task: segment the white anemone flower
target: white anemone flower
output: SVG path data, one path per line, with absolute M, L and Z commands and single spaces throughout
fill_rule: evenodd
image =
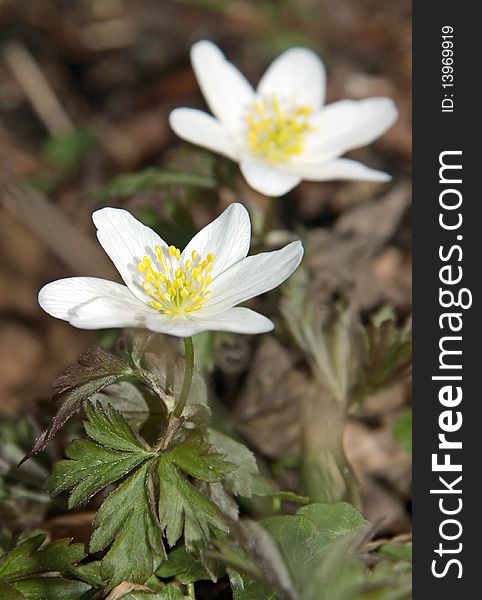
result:
M 380 171 L 369 168 L 354 160 L 340 158 L 345 152 L 372 142 L 392 126 L 398 114 L 392 99 L 382 97 L 370 98 L 358 101 L 344 100 L 324 106 L 326 79 L 323 63 L 316 54 L 307 48 L 295 47 L 286 51 L 273 62 L 264 74 L 255 90 L 236 67 L 227 60 L 219 48 L 209 41 L 200 41 L 192 46 L 191 58 L 194 71 L 207 104 L 214 116 L 196 109 L 178 108 L 172 111 L 169 118 L 172 129 L 180 137 L 192 143 L 205 147 L 239 162 L 242 174 L 252 188 L 268 196 L 282 196 L 303 180 L 320 181 L 336 179 L 386 181 L 391 177 Z
M 277 251 L 262 253 L 247 257 L 250 245 L 251 227 L 248 212 L 241 204 L 233 203 L 220 216 L 197 233 L 183 251 L 167 243 L 151 229 L 134 218 L 128 211 L 109 207 L 93 212 L 93 218 L 99 241 L 121 275 L 125 285 L 97 278 L 77 277 L 58 280 L 44 286 L 39 293 L 39 304 L 49 314 L 81 329 L 96 329 L 120 327 L 139 327 L 180 337 L 187 337 L 206 330 L 212 330 L 251 334 L 269 332 L 274 326 L 271 320 L 247 308 L 236 306 L 279 285 L 292 274 L 302 260 L 303 248 L 299 240 Z

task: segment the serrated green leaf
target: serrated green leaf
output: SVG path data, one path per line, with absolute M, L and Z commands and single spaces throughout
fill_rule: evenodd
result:
M 7 600 L 16 600 L 21 597 L 30 600 L 43 600 L 47 598 L 58 598 L 62 600 L 80 600 L 92 587 L 84 582 L 71 581 L 61 578 L 58 574 L 63 572 L 70 573 L 85 555 L 84 544 L 71 544 L 71 540 L 63 539 L 43 547 L 47 534 L 43 533 L 29 538 L 0 559 L 0 595 Z
M 56 494 L 73 487 L 73 491 L 69 499 L 69 509 L 81 503 L 86 501 L 106 486 L 121 478 L 150 457 L 147 452 L 131 453 L 125 453 L 105 448 L 86 440 L 74 440 L 66 450 L 66 454 L 70 460 L 62 460 L 54 465 L 53 472 L 47 483 L 48 488 Z
M 194 550 L 198 545 L 208 541 L 212 532 L 227 531 L 227 526 L 214 503 L 207 498 L 182 476 L 175 464 L 174 465 L 167 455 L 161 457 L 158 464 L 159 486 L 159 517 L 161 525 L 166 534 L 168 542 L 171 547 L 175 545 L 184 530 L 185 545 L 189 552 Z
M 14 588 L 23 595 L 22 597 L 28 600 L 48 600 L 52 599 L 59 600 L 86 600 L 93 596 L 89 593 L 92 589 L 91 586 L 84 582 L 58 578 L 42 577 L 35 578 L 15 583 Z
M 197 436 L 192 436 L 185 441 L 177 445 L 166 455 L 170 461 L 182 470 L 198 480 L 210 482 L 216 482 L 221 480 L 225 474 L 233 470 L 236 466 L 228 461 L 224 455 L 213 451 L 210 445 L 205 443 Z
M 25 578 L 30 575 L 58 571 L 70 571 L 85 555 L 83 544 L 71 544 L 71 540 L 63 539 L 46 546 L 42 546 L 46 539 L 47 534 L 40 534 L 29 538 L 5 555 L 0 560 L 0 581 L 11 583 L 20 578 Z
M 224 479 L 226 486 L 233 494 L 248 497 L 252 496 L 258 475 L 258 469 L 256 460 L 253 454 L 247 447 L 224 434 L 212 429 L 208 429 L 208 440 L 215 451 L 225 455 L 234 466 L 226 475 Z
M 95 587 L 101 587 L 103 584 L 103 580 L 100 573 L 101 561 L 94 561 L 84 564 L 78 566 L 71 571 L 76 577 L 89 584 Z
M 113 198 L 129 198 L 142 192 L 155 190 L 168 186 L 177 185 L 211 189 L 216 186 L 216 181 L 211 177 L 182 171 L 178 171 L 155 168 L 148 168 L 140 172 L 121 175 L 115 178 L 112 182 L 105 186 L 95 194 L 96 198 L 100 200 L 105 200 Z
M 157 562 L 161 560 L 164 553 L 159 526 L 156 522 L 154 511 L 149 500 L 148 484 L 149 464 L 145 464 L 132 476 L 125 481 L 106 499 L 96 515 L 94 523 L 95 530 L 90 541 L 90 551 L 94 553 L 105 549 L 109 544 L 113 543 L 103 560 L 100 571 L 103 579 L 109 580 L 112 587 L 124 581 L 143 584 L 153 572 Z
M 89 402 L 86 413 L 89 420 L 84 422 L 84 428 L 88 436 L 103 446 L 115 450 L 127 452 L 142 452 L 149 449 L 148 445 L 132 428 L 123 415 L 111 406 L 107 406 L 105 410 L 99 405 L 95 406 Z
M 162 578 L 168 578 L 175 577 L 181 583 L 186 585 L 201 580 L 209 580 L 210 576 L 199 560 L 198 560 L 188 553 L 185 546 L 181 546 L 171 551 L 168 555 L 167 560 L 162 563 L 156 572 L 157 575 Z
M 89 405 L 87 409 L 88 420 L 84 422 L 84 427 L 89 436 L 99 443 L 94 443 L 89 440 L 74 440 L 67 448 L 65 452 L 69 460 L 60 461 L 54 465 L 53 472 L 47 483 L 48 488 L 57 493 L 68 489 L 74 488 L 69 500 L 70 508 L 88 500 L 107 485 L 116 481 L 124 476 L 154 455 L 147 445 L 134 431 L 122 415 L 111 407 L 105 411 L 99 406 Z

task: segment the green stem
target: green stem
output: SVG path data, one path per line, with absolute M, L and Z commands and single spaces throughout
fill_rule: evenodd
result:
M 173 414 L 176 418 L 181 417 L 189 395 L 191 388 L 194 364 L 194 351 L 193 342 L 191 337 L 187 337 L 183 339 L 185 351 L 185 368 L 183 384 L 181 392 L 174 409 Z
M 277 199 L 272 197 L 268 197 L 268 206 L 266 211 L 264 214 L 260 238 L 263 243 L 266 239 L 266 238 L 271 231 L 273 226 L 274 221 L 278 204 Z
M 193 599 L 191 600 L 196 600 L 195 590 L 194 583 L 190 583 L 187 587 L 189 598 Z

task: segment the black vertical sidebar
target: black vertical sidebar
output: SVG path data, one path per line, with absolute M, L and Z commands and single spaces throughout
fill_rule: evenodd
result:
M 477 4 L 462 1 L 438 0 L 434 2 L 413 2 L 413 59 L 414 77 L 413 98 L 414 156 L 413 195 L 414 217 L 414 440 L 413 445 L 414 475 L 413 506 L 414 528 L 414 598 L 422 600 L 429 598 L 462 600 L 482 597 L 479 580 L 482 575 L 479 555 L 482 532 L 482 304 L 479 291 L 482 274 L 482 150 L 478 142 L 482 128 L 481 89 L 482 29 L 476 14 Z M 439 173 L 441 162 L 451 166 Z M 449 40 L 453 41 L 451 62 L 449 48 Z M 432 463 L 432 454 L 437 454 L 435 469 Z

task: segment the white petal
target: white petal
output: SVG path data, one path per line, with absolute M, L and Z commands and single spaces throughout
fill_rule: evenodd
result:
M 264 293 L 278 286 L 289 277 L 300 264 L 303 254 L 303 247 L 300 241 L 296 241 L 277 251 L 250 256 L 237 263 L 217 277 L 210 286 L 211 295 L 202 310 L 203 316 L 210 316 L 218 311 L 222 312 L 228 308 Z
M 148 303 L 150 299 L 140 286 L 144 278 L 137 267 L 144 256 L 148 256 L 153 260 L 157 260 L 155 252 L 155 246 L 159 246 L 167 251 L 168 247 L 164 240 L 151 229 L 140 222 L 126 210 L 107 207 L 94 212 L 92 216 L 93 221 L 98 230 L 97 236 L 100 243 L 116 267 L 126 284 L 134 295 L 143 301 Z
M 195 74 L 207 104 L 214 115 L 232 130 L 237 131 L 239 127 L 244 125 L 244 118 L 247 111 L 254 101 L 254 91 L 250 84 L 236 67 L 227 60 L 219 48 L 211 42 L 205 40 L 195 43 L 191 50 L 191 60 Z
M 204 330 L 221 331 L 228 331 L 236 333 L 253 334 L 264 333 L 270 331 L 274 328 L 273 322 L 266 317 L 252 310 L 242 307 L 228 308 L 228 310 L 211 318 L 205 318 L 199 317 L 199 322 Z
M 251 226 L 248 212 L 243 205 L 234 202 L 218 217 L 195 235 L 186 247 L 182 254 L 183 258 L 189 259 L 193 250 L 197 251 L 201 257 L 206 257 L 208 253 L 213 253 L 215 258 L 211 275 L 213 278 L 240 260 L 244 259 L 249 251 L 251 235 Z
M 324 102 L 326 86 L 326 75 L 324 65 L 318 56 L 308 48 L 295 47 L 284 52 L 272 63 L 260 81 L 257 90 L 258 95 L 270 97 L 275 93 L 280 99 L 293 100 L 296 104 L 310 106 L 316 111 Z
M 126 286 L 113 282 L 101 279 L 84 277 L 75 277 L 55 281 L 46 285 L 40 290 L 38 300 L 41 307 L 49 314 L 55 317 L 69 322 L 74 326 L 85 329 L 97 329 L 115 327 L 132 327 L 143 326 L 146 316 L 154 311 L 134 297 Z
M 172 111 L 169 116 L 169 122 L 174 132 L 183 139 L 211 150 L 224 155 L 236 161 L 236 155 L 234 146 L 230 139 L 229 135 L 222 123 L 208 114 L 199 110 L 186 108 L 179 108 Z
M 300 183 L 301 179 L 298 175 L 285 171 L 279 169 L 251 159 L 243 159 L 240 163 L 240 168 L 243 175 L 248 183 L 252 188 L 265 195 L 275 197 L 284 195 Z
M 201 316 L 201 311 L 198 313 L 200 316 L 191 316 L 182 320 L 175 317 L 167 317 L 164 315 L 151 315 L 147 318 L 146 323 L 147 328 L 155 331 L 180 337 L 188 337 L 203 331 L 228 331 L 236 333 L 253 334 L 263 333 L 271 330 L 275 327 L 271 320 L 249 309 L 248 308 L 231 308 L 221 313 L 214 314 L 205 318 Z
M 344 180 L 378 181 L 383 182 L 391 180 L 391 176 L 381 171 L 370 168 L 357 161 L 342 158 L 326 162 L 322 161 L 297 167 L 297 172 L 305 179 L 309 181 Z
M 369 144 L 388 130 L 397 119 L 398 112 L 392 100 L 388 98 L 371 98 L 359 101 L 345 100 L 333 103 L 321 109 L 311 120 L 312 125 L 316 128 L 315 132 L 306 139 L 306 151 L 296 162 L 304 162 L 309 155 L 314 160 L 325 160 L 339 156 L 352 149 Z

